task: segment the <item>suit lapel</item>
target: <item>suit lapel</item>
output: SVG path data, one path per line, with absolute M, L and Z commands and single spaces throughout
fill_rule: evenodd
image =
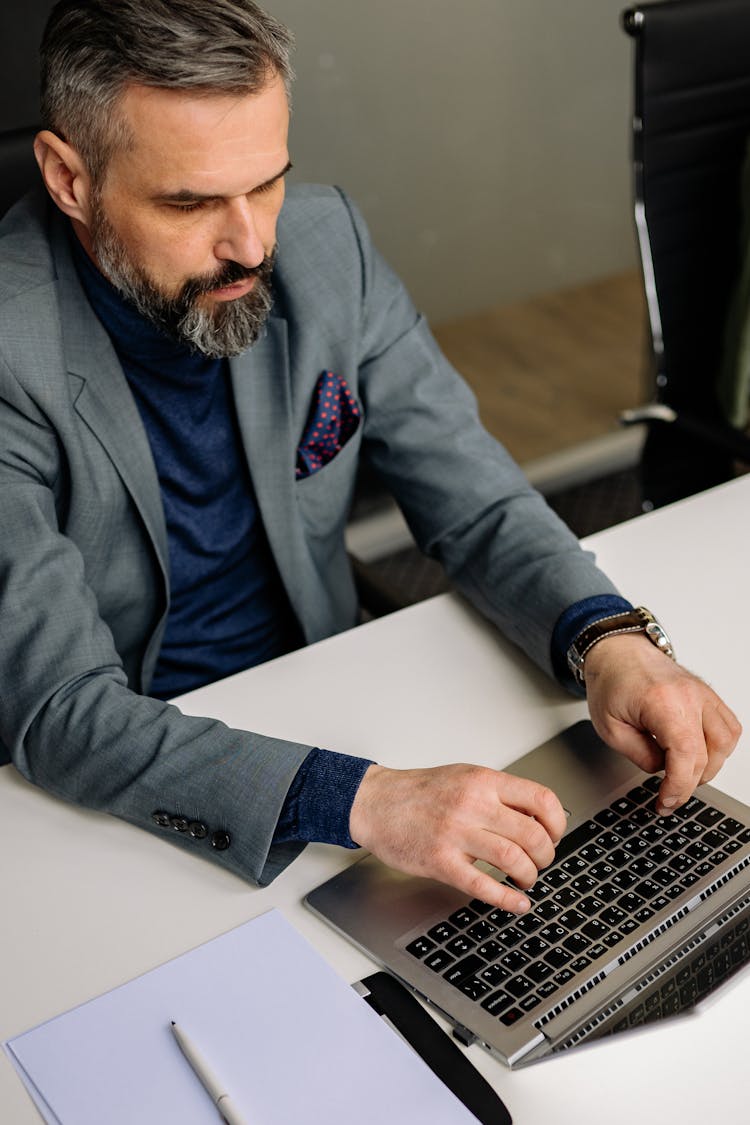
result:
M 58 273 L 62 339 L 66 365 L 72 382 L 75 409 L 106 450 L 136 506 L 151 538 L 165 579 L 168 573 L 167 538 L 159 485 L 147 436 L 132 394 L 109 337 L 91 309 L 80 287 L 67 243 L 67 233 L 56 224 L 53 243 Z
M 295 454 L 299 435 L 292 432 L 292 410 L 287 331 L 286 321 L 282 317 L 271 316 L 261 337 L 249 351 L 230 361 L 231 378 L 240 430 L 258 505 L 273 555 L 294 610 L 305 631 L 309 634 L 315 612 L 304 596 L 309 564 L 307 547 L 296 512 L 295 479 Z

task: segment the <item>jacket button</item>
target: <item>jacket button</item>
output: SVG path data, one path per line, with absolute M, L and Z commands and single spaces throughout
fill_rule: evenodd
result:
M 231 840 L 230 834 L 224 830 L 214 831 L 211 837 L 211 846 L 218 851 L 222 851 L 229 848 Z
M 189 823 L 189 832 L 192 837 L 196 839 L 202 839 L 206 837 L 208 832 L 207 826 L 203 823 L 199 821 L 194 821 Z
M 173 816 L 171 819 L 171 826 L 177 831 L 181 833 L 187 831 L 189 823 L 188 819 L 183 816 Z
M 161 810 L 157 810 L 152 813 L 152 819 L 154 823 L 161 827 L 169 827 L 171 822 L 170 814 Z

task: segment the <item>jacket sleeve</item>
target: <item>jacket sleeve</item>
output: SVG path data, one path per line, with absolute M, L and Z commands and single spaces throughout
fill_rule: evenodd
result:
M 404 288 L 371 244 L 366 227 L 345 196 L 362 261 L 360 394 L 365 405 L 365 448 L 372 465 L 397 500 L 422 551 L 441 562 L 459 590 L 549 674 L 553 674 L 550 649 L 554 626 L 563 611 L 584 598 L 618 592 L 530 483 L 503 447 L 481 426 L 473 394 L 441 353 L 423 317 L 418 314 Z
M 295 841 L 272 846 L 273 832 L 291 782 L 310 747 L 229 728 L 215 720 L 185 716 L 175 707 L 131 691 L 109 629 L 101 618 L 80 550 L 58 527 L 58 510 L 65 487 L 65 470 L 57 436 L 42 411 L 0 361 L 0 747 L 27 779 L 70 801 L 113 813 L 182 847 L 213 860 L 246 879 L 267 883 L 302 849 Z

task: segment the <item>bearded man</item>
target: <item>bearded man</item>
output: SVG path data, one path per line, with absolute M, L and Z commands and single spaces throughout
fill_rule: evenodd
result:
M 368 848 L 395 867 L 439 878 L 500 907 L 523 912 L 538 869 L 550 862 L 566 821 L 556 795 L 530 781 L 466 764 L 427 770 L 395 770 L 327 748 L 296 744 L 183 714 L 168 698 L 357 624 L 359 607 L 343 539 L 358 463 L 363 455 L 398 500 L 422 549 L 442 562 L 457 587 L 549 673 L 587 693 L 593 721 L 604 738 L 647 770 L 666 769 L 658 804 L 664 813 L 688 799 L 695 785 L 714 776 L 739 737 L 738 720 L 714 693 L 650 642 L 663 636 L 623 599 L 478 421 L 473 398 L 439 351 L 398 280 L 375 252 L 358 211 L 338 189 L 286 186 L 290 76 L 288 31 L 249 0 L 63 0 L 51 14 L 42 46 L 43 129 L 34 146 L 44 186 L 14 207 L 0 226 L 0 741 L 24 776 L 68 799 L 109 811 L 258 882 L 268 882 L 311 840 Z M 478 858 L 507 871 L 516 885 L 500 884 L 474 864 Z

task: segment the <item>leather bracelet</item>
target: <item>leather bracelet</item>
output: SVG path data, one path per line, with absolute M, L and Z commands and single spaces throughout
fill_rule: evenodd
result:
M 643 633 L 652 643 L 673 660 L 676 659 L 673 645 L 665 630 L 649 610 L 642 606 L 626 612 L 610 615 L 600 619 L 583 629 L 574 640 L 566 654 L 567 664 L 576 681 L 580 686 L 585 687 L 584 672 L 584 659 L 588 652 L 601 640 L 609 636 L 633 633 Z

